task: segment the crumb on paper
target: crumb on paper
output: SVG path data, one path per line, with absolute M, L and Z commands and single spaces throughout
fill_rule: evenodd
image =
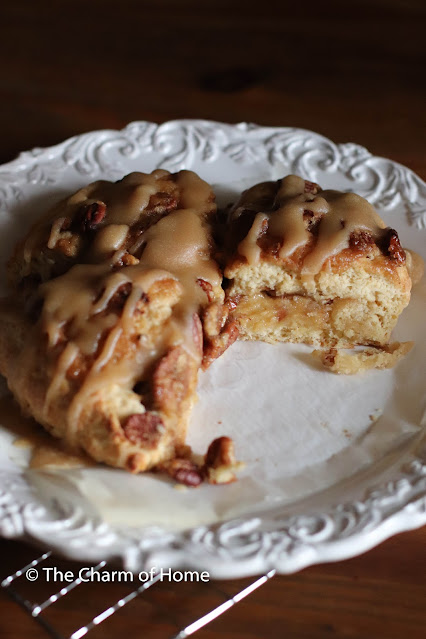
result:
M 348 353 L 342 349 L 316 350 L 312 352 L 313 356 L 320 360 L 323 365 L 331 371 L 338 374 L 344 374 L 349 375 L 373 369 L 384 369 L 391 368 L 412 349 L 414 342 L 410 341 L 408 342 L 396 342 L 380 347 L 367 347 L 360 351 Z
M 369 418 L 372 423 L 373 423 L 377 422 L 380 417 L 383 413 L 383 410 L 381 409 L 375 409 L 372 414 L 369 415 Z
M 244 463 L 237 461 L 235 457 L 233 440 L 226 436 L 222 436 L 214 440 L 210 445 L 204 460 L 203 472 L 208 483 L 213 484 L 225 484 L 234 482 L 237 478 L 235 473 L 244 468 Z
M 207 478 L 208 483 L 213 484 L 226 484 L 234 482 L 237 480 L 236 473 L 243 469 L 245 466 L 245 462 L 236 462 L 236 463 L 228 465 L 219 466 L 218 468 L 212 468 L 208 469 Z
M 195 454 L 189 446 L 178 447 L 179 456 L 158 465 L 155 470 L 166 473 L 177 482 L 176 488 L 180 485 L 193 488 L 197 487 L 204 482 L 211 484 L 223 484 L 235 482 L 237 478 L 235 473 L 243 468 L 245 464 L 235 460 L 233 439 L 223 436 L 212 441 L 205 456 Z
M 343 428 L 343 432 L 345 436 L 347 439 L 351 439 L 352 438 L 352 434 L 349 430 L 345 428 L 344 430 Z

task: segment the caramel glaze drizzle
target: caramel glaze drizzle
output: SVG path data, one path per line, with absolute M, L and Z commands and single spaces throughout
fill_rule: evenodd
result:
M 207 295 L 197 282 L 200 278 L 210 284 L 214 290 L 220 290 L 222 278 L 216 263 L 211 257 L 212 250 L 208 220 L 215 211 L 214 196 L 209 186 L 193 172 L 182 171 L 172 177 L 167 171 L 157 170 L 151 174 L 133 173 L 117 183 L 97 182 L 81 190 L 69 199 L 60 211 L 61 217 L 49 221 L 50 239 L 53 247 L 61 227 L 58 221 L 77 215 L 82 206 L 91 213 L 89 223 L 96 226 L 90 245 L 74 262 L 66 272 L 41 284 L 38 289 L 43 305 L 36 329 L 47 337 L 49 353 L 60 352 L 59 356 L 52 356 L 51 384 L 46 394 L 44 413 L 48 413 L 50 404 L 66 381 L 67 372 L 79 355 L 93 362 L 68 410 L 67 439 L 75 443 L 78 417 L 88 397 L 107 384 L 116 383 L 129 390 L 143 377 L 149 365 L 173 346 L 180 345 L 200 364 L 202 353 L 194 341 L 193 317 L 207 301 Z M 171 316 L 154 342 L 147 335 L 131 342 L 131 353 L 118 357 L 115 349 L 121 338 L 134 332 L 134 314 L 140 299 L 146 299 L 152 285 L 166 279 L 178 294 Z M 176 199 L 175 208 L 150 224 L 144 221 L 151 197 L 159 193 L 166 180 L 168 187 L 173 179 L 176 187 L 170 191 Z M 110 301 L 124 284 L 130 289 L 119 320 L 109 309 Z M 37 231 L 28 238 L 23 248 L 24 259 L 29 262 L 41 234 Z M 133 255 L 130 265 L 123 266 L 123 255 Z
M 322 191 L 315 185 L 307 189 L 305 181 L 298 176 L 290 175 L 281 180 L 272 205 L 272 210 L 257 213 L 251 228 L 246 236 L 238 245 L 238 253 L 247 259 L 248 263 L 252 265 L 259 263 L 262 251 L 257 242 L 263 229 L 267 228 L 267 232 L 280 240 L 279 258 L 285 259 L 291 256 L 298 248 L 313 243 L 311 248 L 304 257 L 301 270 L 302 276 L 311 277 L 319 272 L 326 260 L 349 246 L 351 233 L 360 230 L 367 231 L 376 242 L 380 242 L 384 235 L 385 225 L 372 206 L 363 198 L 355 194 L 329 190 Z M 313 235 L 305 226 L 304 215 L 307 212 L 318 220 L 316 241 L 312 243 Z M 257 196 L 265 205 L 265 196 L 268 192 L 272 195 L 271 190 L 274 183 L 264 183 Z M 237 210 L 243 207 L 250 210 L 250 192 L 237 205 Z M 256 198 L 256 192 L 254 187 L 252 195 Z M 256 203 L 252 201 L 252 207 L 256 209 Z

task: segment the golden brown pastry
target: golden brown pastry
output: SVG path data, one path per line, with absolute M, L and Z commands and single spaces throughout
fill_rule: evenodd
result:
M 203 463 L 195 463 L 184 444 L 188 417 L 195 395 L 198 369 L 207 367 L 240 335 L 245 339 L 304 342 L 329 350 L 317 356 L 333 371 L 347 373 L 376 366 L 390 366 L 411 348 L 411 344 L 388 345 L 390 333 L 410 297 L 411 281 L 397 233 L 386 226 L 369 203 L 357 195 L 328 190 L 295 176 L 253 186 L 230 210 L 222 253 L 225 257 L 224 273 L 229 282 L 225 298 L 213 235 L 217 211 L 211 187 L 189 170 L 173 174 L 160 169 L 151 174 L 133 173 L 116 183 L 103 181 L 92 183 L 55 207 L 31 229 L 10 260 L 8 271 L 13 294 L 2 302 L 0 314 L 0 369 L 21 407 L 57 437 L 83 449 L 94 459 L 135 473 L 156 467 L 180 482 L 195 486 L 204 479 L 213 484 L 234 481 L 236 468 L 232 439 L 223 436 L 212 442 Z M 373 347 L 351 357 L 336 350 L 356 345 Z
M 355 345 L 385 345 L 400 314 L 410 300 L 411 281 L 406 266 L 406 257 L 395 230 L 387 228 L 372 206 L 358 195 L 331 190 L 322 190 L 318 185 L 291 175 L 278 181 L 259 184 L 246 191 L 229 212 L 227 239 L 227 258 L 224 274 L 231 281 L 227 294 L 240 330 L 240 336 L 245 339 L 259 339 L 271 342 L 287 341 L 308 343 L 322 348 L 351 347 Z
M 208 355 L 205 365 L 236 337 L 235 328 L 227 320 L 221 273 L 213 256 L 215 250 L 210 227 L 217 211 L 211 187 L 189 170 L 174 174 L 158 169 L 151 174 L 133 173 L 116 183 L 103 181 L 92 183 L 61 203 L 34 226 L 17 248 L 9 264 L 9 279 L 15 293 L 3 302 L 0 317 L 0 369 L 22 408 L 54 435 L 84 449 L 96 460 L 134 472 L 146 470 L 178 456 L 184 443 L 188 415 L 195 396 L 197 373 L 202 363 L 204 345 Z

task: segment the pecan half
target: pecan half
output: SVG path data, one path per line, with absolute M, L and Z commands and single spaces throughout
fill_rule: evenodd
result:
M 136 444 L 141 444 L 147 447 L 153 448 L 157 443 L 161 435 L 161 431 L 163 430 L 163 422 L 159 415 L 148 411 L 147 412 L 138 414 L 133 414 L 126 419 L 122 427 L 124 434 L 131 443 Z

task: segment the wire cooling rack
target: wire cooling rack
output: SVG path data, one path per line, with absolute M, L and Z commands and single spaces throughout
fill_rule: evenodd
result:
M 162 575 L 158 573 L 125 596 L 116 601 L 116 603 L 103 610 L 94 617 L 85 625 L 81 626 L 69 635 L 64 636 L 43 616 L 43 612 L 80 585 L 85 582 L 85 576 L 91 571 L 98 571 L 107 566 L 107 562 L 103 561 L 98 564 L 54 593 L 41 603 L 37 603 L 29 600 L 19 592 L 15 583 L 21 577 L 44 562 L 51 556 L 52 552 L 46 552 L 3 580 L 0 585 L 48 634 L 55 639 L 80 639 L 84 637 L 94 628 L 98 626 L 109 618 L 116 612 L 160 581 Z M 184 639 L 192 635 L 228 610 L 264 584 L 275 575 L 276 571 L 271 570 L 255 580 L 232 597 L 225 599 L 222 603 L 173 634 L 169 639 Z

